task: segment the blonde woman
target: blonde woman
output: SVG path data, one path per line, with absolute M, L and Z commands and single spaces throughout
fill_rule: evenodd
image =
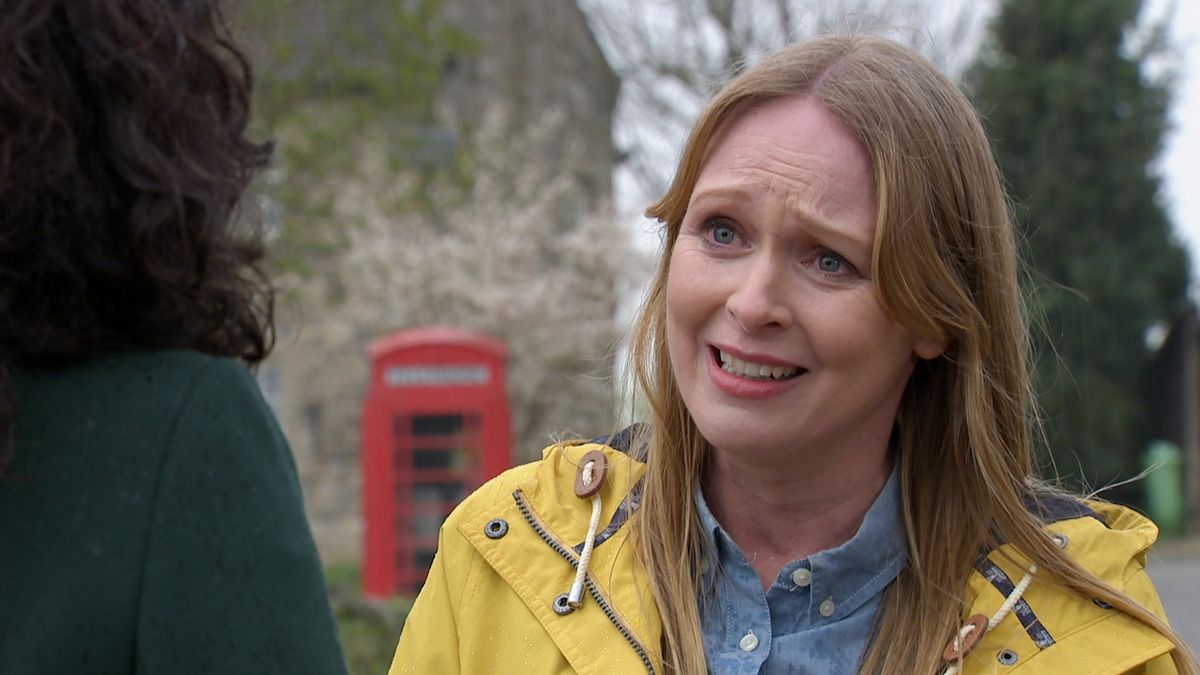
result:
M 552 445 L 539 463 L 516 468 L 477 491 L 444 524 L 439 555 L 401 637 L 392 672 L 961 673 L 1198 673 L 1188 649 L 1169 628 L 1143 564 L 1156 527 L 1126 508 L 1059 495 L 1031 477 L 1031 395 L 1013 233 L 999 174 L 976 114 L 955 86 L 909 49 L 872 37 L 828 37 L 789 47 L 749 69 L 716 95 L 698 118 L 668 194 L 647 212 L 665 225 L 665 250 L 635 331 L 634 368 L 653 422 L 600 442 Z

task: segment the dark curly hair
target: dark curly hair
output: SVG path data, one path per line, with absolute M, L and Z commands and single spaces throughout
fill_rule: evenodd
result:
M 272 287 L 259 265 L 263 253 L 258 228 L 236 219 L 238 201 L 255 173 L 269 161 L 271 145 L 247 139 L 252 78 L 248 60 L 233 42 L 230 29 L 214 0 L 6 0 L 0 19 L 0 474 L 11 460 L 13 421 L 19 393 L 14 391 L 11 370 L 15 365 L 54 365 L 127 349 L 177 348 L 235 357 L 252 364 L 264 359 L 272 347 Z

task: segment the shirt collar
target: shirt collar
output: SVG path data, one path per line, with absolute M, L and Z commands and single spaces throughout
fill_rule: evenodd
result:
M 900 509 L 898 465 L 892 471 L 879 494 L 866 513 L 856 534 L 849 540 L 834 548 L 818 552 L 802 560 L 792 561 L 785 565 L 774 584 L 790 584 L 791 575 L 796 569 L 807 568 L 812 572 L 811 591 L 815 599 L 832 598 L 837 612 L 829 618 L 835 619 L 852 612 L 883 589 L 896 577 L 907 562 L 907 544 Z M 727 568 L 738 559 L 746 559 L 712 513 L 698 484 L 694 492 L 700 521 L 716 555 L 719 566 Z

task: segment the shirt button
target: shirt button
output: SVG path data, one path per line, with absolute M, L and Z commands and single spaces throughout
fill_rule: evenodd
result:
M 831 598 L 830 598 L 823 601 L 819 606 L 818 611 L 821 616 L 827 618 L 833 615 L 836 608 L 835 604 Z
M 751 631 L 750 631 L 740 639 L 739 646 L 743 651 L 748 652 L 755 650 L 759 643 L 757 636 Z
M 812 574 L 810 570 L 805 568 L 799 568 L 792 572 L 791 578 L 794 584 L 799 587 L 806 587 L 810 585 L 812 581 Z

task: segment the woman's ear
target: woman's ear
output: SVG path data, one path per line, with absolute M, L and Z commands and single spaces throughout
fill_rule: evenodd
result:
M 918 339 L 914 347 L 914 353 L 920 358 L 924 360 L 932 360 L 942 355 L 949 345 L 948 339 L 944 338 L 931 337 Z

